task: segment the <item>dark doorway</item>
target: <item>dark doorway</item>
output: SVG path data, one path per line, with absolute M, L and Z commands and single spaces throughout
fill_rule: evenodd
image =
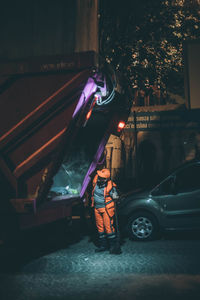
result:
M 138 157 L 137 155 L 138 163 L 138 173 L 139 185 L 143 187 L 147 187 L 151 186 L 155 183 L 156 179 L 156 148 L 154 144 L 150 141 L 148 140 L 144 140 L 139 144 L 138 151 Z

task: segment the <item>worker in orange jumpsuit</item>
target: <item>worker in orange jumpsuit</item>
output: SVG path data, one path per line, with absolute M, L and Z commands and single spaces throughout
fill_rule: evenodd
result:
M 93 183 L 93 187 L 91 201 L 91 207 L 94 207 L 94 211 L 96 223 L 97 228 L 99 237 L 99 247 L 94 251 L 98 252 L 105 251 L 108 249 L 107 241 L 109 245 L 109 250 L 111 254 L 120 254 L 121 252 L 120 245 L 117 237 L 116 232 L 114 225 L 115 209 L 114 197 L 112 195 L 116 193 L 116 185 L 110 178 L 110 171 L 105 168 L 98 171 L 94 178 Z

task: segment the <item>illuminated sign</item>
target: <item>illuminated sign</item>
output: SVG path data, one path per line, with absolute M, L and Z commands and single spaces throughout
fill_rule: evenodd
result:
M 179 111 L 172 111 L 150 112 L 131 112 L 127 121 L 125 128 L 127 130 L 147 131 L 150 130 L 172 130 L 195 129 L 200 129 L 200 109 L 196 109 L 198 110 L 194 110 L 188 111 L 189 110 Z

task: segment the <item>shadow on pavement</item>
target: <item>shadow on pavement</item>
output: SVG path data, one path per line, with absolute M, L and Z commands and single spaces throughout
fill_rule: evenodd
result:
M 163 234 L 163 238 L 166 240 L 200 240 L 200 230 L 193 230 L 189 231 L 176 231 L 166 232 Z
M 22 266 L 33 260 L 61 249 L 65 249 L 74 244 L 80 242 L 83 237 L 88 234 L 88 228 L 79 221 L 81 220 L 73 220 L 71 224 L 67 224 L 64 220 L 53 223 L 34 229 L 22 233 L 18 236 L 9 240 L 5 244 L 0 246 L 0 262 L 1 268 L 0 272 L 11 272 L 16 271 Z M 88 242 L 92 242 L 95 243 L 95 239 L 91 236 L 92 237 L 88 237 Z

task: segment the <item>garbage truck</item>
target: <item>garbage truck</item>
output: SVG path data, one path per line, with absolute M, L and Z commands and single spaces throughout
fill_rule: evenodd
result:
M 1 196 L 0 209 L 1 213 L 1 226 L 6 232 L 7 226 L 13 227 L 25 230 L 71 216 L 73 206 L 84 200 L 84 195 L 92 175 L 103 156 L 105 147 L 110 134 L 119 134 L 128 118 L 130 107 L 130 100 L 129 88 L 123 78 L 114 72 L 110 66 L 105 63 L 100 64 L 92 50 L 57 59 L 51 63 L 39 59 L 21 62 L 17 65 L 7 65 L 5 69 L 9 72 L 0 78 L 0 174 Z

